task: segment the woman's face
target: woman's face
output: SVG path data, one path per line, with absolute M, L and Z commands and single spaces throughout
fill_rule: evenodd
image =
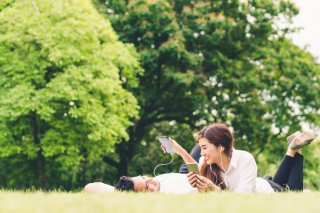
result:
M 208 165 L 215 164 L 216 162 L 216 164 L 220 163 L 220 151 L 222 151 L 218 147 L 211 143 L 210 142 L 207 138 L 204 137 L 199 139 L 199 142 L 198 142 L 201 148 L 201 154 L 204 158 L 204 159 Z

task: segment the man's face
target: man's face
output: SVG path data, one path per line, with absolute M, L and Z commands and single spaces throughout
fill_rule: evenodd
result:
M 145 176 L 136 176 L 131 178 L 134 184 L 134 191 L 139 192 L 158 192 L 160 189 L 160 182 L 152 179 L 152 178 Z

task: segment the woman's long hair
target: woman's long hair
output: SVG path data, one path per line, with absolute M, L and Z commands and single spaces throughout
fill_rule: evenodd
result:
M 233 138 L 232 134 L 226 125 L 221 123 L 216 123 L 205 127 L 199 132 L 197 137 L 197 141 L 198 143 L 201 138 L 207 138 L 209 141 L 211 143 L 217 147 L 221 146 L 224 147 L 224 151 L 223 151 L 227 156 L 231 158 L 232 154 L 233 142 Z M 200 175 L 204 176 L 210 179 L 214 184 L 218 186 L 222 189 L 226 189 L 226 186 L 220 173 L 220 169 L 216 164 L 208 165 L 205 161 L 200 169 Z

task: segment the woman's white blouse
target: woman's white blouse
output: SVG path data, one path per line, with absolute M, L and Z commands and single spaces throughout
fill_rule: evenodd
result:
M 231 160 L 228 168 L 226 172 L 224 173 L 221 172 L 221 175 L 225 183 L 227 188 L 231 191 L 242 193 L 251 192 L 262 192 L 266 193 L 270 192 L 274 192 L 274 191 L 268 182 L 262 178 L 257 177 L 257 167 L 256 162 L 253 156 L 248 152 L 240 150 L 233 149 Z

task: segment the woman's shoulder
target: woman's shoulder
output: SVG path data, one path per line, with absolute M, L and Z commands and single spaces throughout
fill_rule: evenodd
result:
M 248 158 L 253 158 L 253 156 L 250 152 L 243 150 L 234 149 L 233 152 L 235 154 L 241 157 Z
M 246 160 L 247 161 L 255 161 L 255 160 L 252 154 L 249 152 L 243 150 L 239 150 L 235 149 L 233 151 L 233 155 L 237 157 L 235 158 L 237 158 L 242 161 Z

